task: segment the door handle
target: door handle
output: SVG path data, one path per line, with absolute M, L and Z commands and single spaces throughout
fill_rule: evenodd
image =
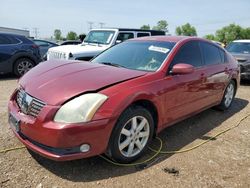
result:
M 205 83 L 206 79 L 205 73 L 201 73 L 200 75 L 200 79 L 201 79 L 203 83 L 204 81 Z
M 224 71 L 225 71 L 226 74 L 229 74 L 232 70 L 233 69 L 229 69 L 227 66 Z

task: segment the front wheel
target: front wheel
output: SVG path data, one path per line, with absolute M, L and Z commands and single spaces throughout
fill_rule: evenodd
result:
M 139 106 L 134 106 L 136 107 L 131 107 L 126 110 L 122 114 L 119 119 L 113 131 L 110 139 L 108 151 L 108 155 L 115 160 L 119 162 L 125 163 L 129 163 L 139 158 L 143 153 L 147 147 L 152 138 L 154 127 L 154 122 L 152 116 L 150 112 L 144 108 Z
M 219 110 L 227 110 L 231 105 L 234 99 L 236 91 L 236 87 L 235 82 L 231 80 L 228 85 L 224 93 L 223 99 L 222 99 L 221 103 L 217 106 Z

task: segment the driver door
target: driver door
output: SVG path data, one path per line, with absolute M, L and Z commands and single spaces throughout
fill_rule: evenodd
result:
M 165 96 L 165 100 L 164 109 L 166 115 L 164 120 L 165 124 L 171 124 L 183 119 L 191 114 L 196 112 L 204 108 L 204 100 L 205 92 L 203 89 L 204 83 L 206 79 L 204 72 L 204 68 L 202 60 L 201 53 L 198 41 L 189 41 L 182 46 L 176 54 L 171 63 L 168 72 L 169 72 L 175 64 L 182 63 L 190 64 L 196 68 L 193 73 L 188 74 L 172 75 L 169 73 L 165 80 L 167 86 L 170 78 L 172 81 L 172 86 L 166 90 Z

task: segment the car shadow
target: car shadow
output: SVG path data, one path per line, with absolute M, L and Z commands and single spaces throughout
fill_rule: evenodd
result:
M 0 81 L 4 81 L 7 80 L 5 81 L 10 80 L 15 80 L 19 78 L 13 74 L 0 74 Z
M 250 86 L 250 80 L 241 80 L 240 83 L 240 85 L 245 86 Z
M 143 170 L 144 168 L 148 168 L 160 162 L 168 159 L 172 154 L 164 155 L 162 154 L 158 156 L 152 161 L 144 165 L 140 165 L 129 167 L 119 167 L 107 162 L 99 157 L 94 157 L 86 159 L 64 162 L 57 162 L 49 160 L 31 152 L 36 161 L 51 172 L 60 177 L 74 182 L 89 182 L 99 180 L 101 180 L 124 175 L 134 173 L 139 170 Z M 237 97 L 229 110 L 225 112 L 218 111 L 213 109 L 209 109 L 202 112 L 194 116 L 172 126 L 167 128 L 158 135 L 163 141 L 163 150 L 179 150 L 198 139 L 202 142 L 204 140 L 211 139 L 206 134 L 222 124 L 225 121 L 243 109 L 250 103 L 246 100 L 238 98 Z M 142 161 L 148 158 L 154 154 L 150 151 L 147 151 L 143 158 L 139 160 Z M 156 149 L 158 145 L 159 148 L 159 143 L 155 138 L 152 144 Z

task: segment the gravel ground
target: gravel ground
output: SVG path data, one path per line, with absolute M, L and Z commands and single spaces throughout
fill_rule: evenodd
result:
M 0 153 L 0 187 L 54 187 L 145 187 L 250 187 L 250 117 L 240 124 L 240 126 L 226 133 L 206 144 L 194 150 L 185 153 L 169 155 L 159 155 L 156 159 L 144 166 L 126 167 L 118 167 L 108 163 L 99 157 L 79 160 L 68 162 L 55 162 L 30 153 L 25 149 L 18 150 L 5 153 Z M 221 112 L 211 109 L 205 111 L 193 117 L 166 129 L 159 135 L 163 142 L 163 150 L 178 150 L 188 148 L 208 139 L 212 136 L 221 131 L 236 124 L 242 118 L 250 113 L 250 83 L 243 83 L 239 89 L 231 109 L 226 112 Z M 9 75 L 0 77 L 0 150 L 21 145 L 9 128 L 7 121 L 7 102 L 10 95 L 17 86 L 17 80 Z M 148 157 L 153 154 L 148 152 L 144 157 Z M 153 144 L 157 147 L 157 139 Z

